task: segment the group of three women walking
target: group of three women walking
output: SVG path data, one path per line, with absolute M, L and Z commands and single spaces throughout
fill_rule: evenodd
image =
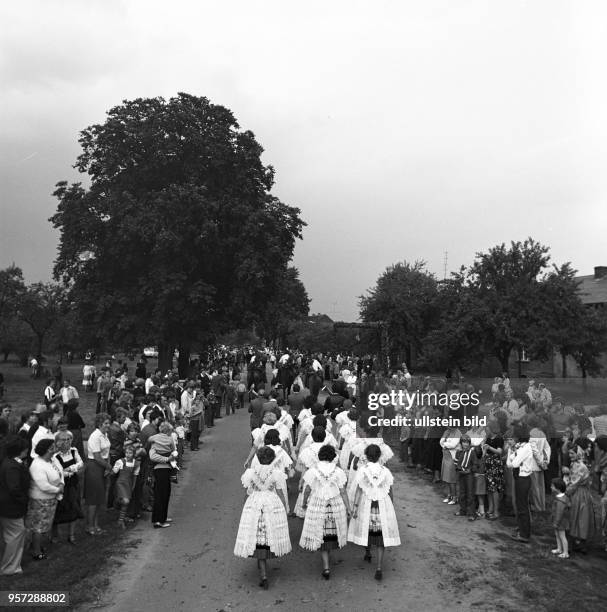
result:
M 320 446 L 317 452 L 317 461 L 311 463 L 302 476 L 301 488 L 303 495 L 301 507 L 305 513 L 299 545 L 306 551 L 320 551 L 322 559 L 322 576 L 328 580 L 331 574 L 329 551 L 344 547 L 349 541 L 365 547 L 364 560 L 371 562 L 371 546 L 377 546 L 376 580 L 382 580 L 382 565 L 385 547 L 400 545 L 400 538 L 392 498 L 393 476 L 383 464 L 381 446 L 368 439 L 369 444 L 361 444 L 362 451 L 354 460 L 354 469 L 350 469 L 350 485 L 345 471 L 338 465 L 336 448 L 329 444 Z M 257 558 L 261 587 L 268 589 L 267 559 L 284 555 L 292 551 L 288 521 L 287 474 L 285 462 L 269 444 L 257 449 L 256 458 L 242 476 L 242 483 L 248 495 L 242 514 L 235 545 L 234 554 L 241 557 Z

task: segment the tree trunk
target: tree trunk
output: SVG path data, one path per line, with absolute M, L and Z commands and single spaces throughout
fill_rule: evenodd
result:
M 158 367 L 164 375 L 168 371 L 172 369 L 173 365 L 173 356 L 174 350 L 172 346 L 167 342 L 160 342 L 158 348 L 159 352 L 158 361 Z
M 190 361 L 191 349 L 190 345 L 181 344 L 178 348 L 179 352 L 178 365 L 179 376 L 182 380 L 188 378 L 190 374 L 189 369 L 190 365 Z
M 40 360 L 42 353 L 43 344 L 44 334 L 37 332 L 36 333 L 38 339 L 38 343 L 37 348 L 38 346 L 37 354 L 37 358 Z M 40 364 L 40 368 L 41 366 L 43 364 Z
M 567 354 L 562 351 L 561 350 L 562 368 L 562 378 L 567 378 L 567 370 L 566 355 Z
M 522 355 L 520 350 L 521 349 L 517 350 L 518 361 L 517 365 L 518 371 L 518 378 L 520 379 L 522 376 Z

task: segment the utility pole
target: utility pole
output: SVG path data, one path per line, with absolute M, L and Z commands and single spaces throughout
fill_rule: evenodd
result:
M 447 267 L 448 257 L 448 251 L 445 251 L 444 254 L 444 275 L 443 280 L 446 280 Z

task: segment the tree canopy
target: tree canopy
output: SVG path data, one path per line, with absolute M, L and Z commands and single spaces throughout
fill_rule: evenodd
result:
M 426 271 L 426 264 L 422 261 L 417 261 L 413 264 L 401 262 L 389 267 L 379 278 L 375 287 L 369 290 L 366 295 L 359 298 L 361 317 L 364 322 L 381 321 L 385 322 L 392 352 L 402 350 L 406 356 L 406 361 L 411 362 L 411 349 L 421 350 L 422 341 L 430 329 L 436 314 L 437 283 L 435 277 Z
M 105 123 L 84 129 L 79 140 L 82 150 L 75 167 L 90 178 L 90 187 L 60 181 L 54 194 L 59 200 L 57 212 L 50 220 L 60 232 L 60 246 L 53 274 L 68 284 L 79 313 L 88 326 L 104 330 L 110 341 L 129 345 L 158 344 L 163 358 L 177 345 L 184 354 L 195 338 L 211 338 L 216 334 L 249 324 L 260 318 L 277 291 L 304 225 L 298 208 L 284 204 L 270 193 L 274 180 L 274 169 L 261 161 L 262 148 L 250 131 L 242 131 L 231 111 L 204 98 L 181 93 L 169 100 L 154 98 L 126 101 L 109 111 Z
M 265 312 L 257 320 L 258 334 L 265 339 L 268 343 L 272 342 L 279 345 L 283 348 L 288 344 L 289 335 L 294 331 L 297 324 L 308 316 L 310 300 L 305 287 L 299 277 L 299 271 L 294 267 L 289 267 L 280 281 L 274 296 Z

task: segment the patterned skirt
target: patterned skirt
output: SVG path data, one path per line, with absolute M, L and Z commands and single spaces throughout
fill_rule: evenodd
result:
M 263 510 L 261 510 L 257 526 L 256 541 L 256 548 L 252 555 L 253 558 L 262 559 L 275 558 L 275 554 L 271 552 L 269 544 L 265 519 Z
M 371 504 L 369 528 L 368 546 L 384 546 L 379 508 L 379 505 L 377 501 L 373 501 Z
M 488 492 L 502 492 L 504 489 L 504 469 L 501 456 L 488 453 L 485 459 L 486 479 L 486 488 Z
M 25 526 L 33 532 L 39 534 L 43 534 L 50 531 L 54 518 L 57 505 L 57 499 L 30 499 L 28 505 L 28 510 L 25 519 Z
M 338 543 L 337 527 L 331 504 L 328 503 L 325 512 L 325 517 L 323 527 L 323 542 L 319 550 L 330 550 L 339 548 Z

